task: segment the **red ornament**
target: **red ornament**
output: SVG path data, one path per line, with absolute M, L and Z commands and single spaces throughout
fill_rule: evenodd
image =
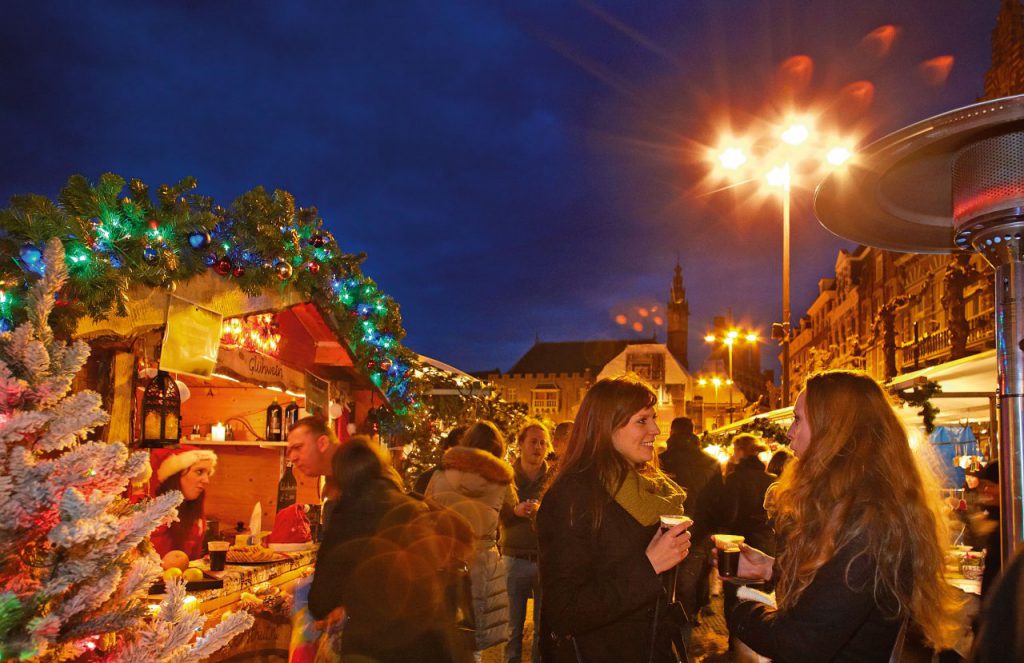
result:
M 159 223 L 156 219 L 151 219 L 148 223 L 150 229 L 154 230 L 158 230 L 159 228 Z
M 232 272 L 233 266 L 231 260 L 226 257 L 222 257 L 214 264 L 214 268 L 217 273 L 222 276 L 228 276 Z
M 381 370 L 386 372 L 390 370 L 392 366 L 392 361 L 385 359 L 380 362 L 380 366 Z
M 308 265 L 308 269 L 311 274 L 316 274 L 320 271 L 320 267 L 319 263 L 314 262 L 310 261 Z
M 372 370 L 374 369 L 376 365 L 375 361 L 371 359 L 372 360 L 368 360 L 366 365 L 368 370 Z
M 244 266 L 239 265 L 233 267 L 232 271 L 232 275 L 236 278 L 240 278 L 245 275 L 245 270 Z

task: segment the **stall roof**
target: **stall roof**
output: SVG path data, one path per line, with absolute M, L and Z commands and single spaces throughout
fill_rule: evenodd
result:
M 902 389 L 909 388 L 927 379 L 938 383 L 941 388 L 941 393 L 933 398 L 933 403 L 939 410 L 936 420 L 937 424 L 959 423 L 968 420 L 989 420 L 991 413 L 990 398 L 998 395 L 998 381 L 996 359 L 996 351 L 992 349 L 963 358 L 900 375 L 892 379 L 886 386 L 891 389 Z M 907 411 L 916 416 L 914 409 L 905 407 L 900 411 Z M 904 416 L 905 423 L 911 423 Z

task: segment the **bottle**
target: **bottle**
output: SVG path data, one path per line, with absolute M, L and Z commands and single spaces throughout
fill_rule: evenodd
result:
M 286 462 L 284 471 L 278 485 L 277 500 L 277 512 L 296 503 L 297 486 L 297 482 L 292 470 L 292 466 L 290 462 Z
M 283 415 L 283 438 L 286 438 L 288 434 L 298 420 L 299 416 L 299 407 L 295 398 L 293 398 L 291 402 L 284 408 Z
M 267 408 L 266 413 L 266 441 L 278 441 L 282 440 L 282 409 L 275 396 L 272 402 Z
M 234 433 L 232 424 L 226 424 L 225 437 L 226 440 L 234 440 Z

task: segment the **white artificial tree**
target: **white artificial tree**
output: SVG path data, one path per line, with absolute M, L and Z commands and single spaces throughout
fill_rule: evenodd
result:
M 184 582 L 171 581 L 159 610 L 151 610 L 145 596 L 161 572 L 160 561 L 146 537 L 153 529 L 176 518 L 182 495 L 174 491 L 134 505 L 122 497 L 130 481 L 147 470 L 148 454 L 130 451 L 124 444 L 84 440 L 88 432 L 108 422 L 99 395 L 88 390 L 70 394 L 72 380 L 88 358 L 89 346 L 81 340 L 69 343 L 55 339 L 48 322 L 56 297 L 68 278 L 62 242 L 52 239 L 44 252 L 45 271 L 26 293 L 27 320 L 11 332 L 0 334 L 0 660 L 14 659 L 48 661 L 78 660 L 178 662 L 204 659 L 253 623 L 251 614 L 235 612 L 197 639 L 205 617 L 185 605 Z

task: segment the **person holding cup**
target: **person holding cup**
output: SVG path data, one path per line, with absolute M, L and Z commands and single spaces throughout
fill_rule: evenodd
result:
M 788 434 L 796 459 L 787 465 L 773 497 L 779 554 L 776 559 L 742 542 L 737 569 L 739 577 L 773 581 L 778 608 L 752 601 L 740 601 L 731 614 L 733 634 L 759 654 L 776 661 L 887 661 L 896 652 L 899 635 L 909 624 L 930 647 L 941 649 L 952 645 L 958 633 L 956 590 L 945 581 L 944 563 L 946 524 L 936 483 L 911 450 L 906 433 L 879 384 L 864 373 L 839 370 L 812 375 L 795 402 L 793 423 Z
M 685 492 L 658 470 L 654 461 L 654 442 L 660 432 L 656 420 L 657 394 L 637 377 L 627 376 L 597 381 L 582 400 L 563 459 L 537 514 L 542 595 L 544 599 L 538 631 L 544 662 L 613 661 L 626 663 L 677 661 L 682 652 L 672 651 L 681 627 L 674 619 L 662 575 L 674 569 L 690 552 L 689 518 L 662 530 L 659 526 L 662 515 L 681 516 Z

